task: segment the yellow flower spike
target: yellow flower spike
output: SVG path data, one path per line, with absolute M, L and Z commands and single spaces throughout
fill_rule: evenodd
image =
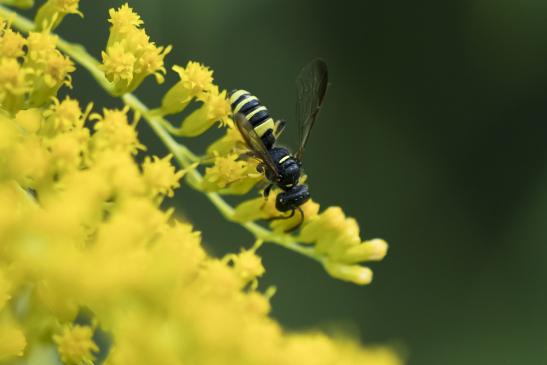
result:
M 20 328 L 16 324 L 11 322 L 12 321 L 4 320 L 0 324 L 0 362 L 11 360 L 16 357 L 22 357 L 27 343 L 24 335 Z
M 181 126 L 177 133 L 178 135 L 188 137 L 194 137 L 202 134 L 217 122 L 220 122 L 222 126 L 228 122 L 231 111 L 229 102 L 226 96 L 226 91 L 219 92 L 218 87 L 214 87 L 200 99 L 204 102 L 203 106 L 193 112 L 187 117 L 183 121 Z
M 9 28 L 3 31 L 3 34 L 0 34 L 0 58 L 19 58 L 23 56 L 24 52 L 23 48 L 26 44 L 26 39 L 22 35 Z
M 330 261 L 326 261 L 323 265 L 326 271 L 333 277 L 342 280 L 352 282 L 359 285 L 366 285 L 371 283 L 373 277 L 373 273 L 371 269 L 362 266 L 356 265 L 351 265 L 335 262 Z
M 112 92 L 116 95 L 122 95 L 136 89 L 148 75 L 154 75 L 158 83 L 163 83 L 165 71 L 163 63 L 165 56 L 171 51 L 171 46 L 163 47 L 156 46 L 149 38 L 144 29 L 139 28 L 142 23 L 140 17 L 125 3 L 120 9 L 109 9 L 111 27 L 109 39 L 106 47 L 106 51 L 102 53 L 103 62 L 102 67 L 106 77 L 113 85 Z
M 170 154 L 161 159 L 156 156 L 151 157 L 146 157 L 142 167 L 143 167 L 143 178 L 148 191 L 151 196 L 163 195 L 164 196 L 172 197 L 174 193 L 174 189 L 180 187 L 179 181 L 184 174 L 184 171 L 180 171 L 176 172 L 175 167 L 170 162 L 173 156 Z
M 202 248 L 200 235 L 188 224 L 174 221 L 171 209 L 162 209 L 158 202 L 163 194 L 168 195 L 178 182 L 176 175 L 195 168 L 198 159 L 182 144 L 171 137 L 164 121 L 154 115 L 133 94 L 124 94 L 120 100 L 143 116 L 184 169 L 177 173 L 168 162 L 169 158 L 143 158 L 142 170 L 132 154 L 144 147 L 138 141 L 134 122 L 128 121 L 127 110 L 108 110 L 92 116 L 94 128 L 85 124 L 89 108 L 84 113 L 74 100 L 48 98 L 46 107 L 33 108 L 28 97 L 30 90 L 21 94 L 21 103 L 0 115 L 0 270 L 9 281 L 7 285 L 0 280 L 0 302 L 11 295 L 17 308 L 17 317 L 10 323 L 13 306 L 4 304 L 0 318 L 0 362 L 45 362 L 56 344 L 60 356 L 66 364 L 90 364 L 97 349 L 91 339 L 94 326 L 56 325 L 73 321 L 80 307 L 89 308 L 94 317 L 92 323 L 102 323 L 112 336 L 112 342 L 104 363 L 108 365 L 131 364 L 286 364 L 313 365 L 330 363 L 382 365 L 400 365 L 389 349 L 367 349 L 348 340 L 315 333 L 290 333 L 269 316 L 271 291 L 256 292 L 257 279 L 265 270 L 255 252 L 257 246 L 223 260 L 215 259 Z M 336 207 L 314 216 L 317 208 L 310 202 L 302 234 L 313 245 L 304 246 L 297 234 L 287 235 L 250 223 L 244 226 L 256 236 L 317 260 L 335 277 L 362 284 L 372 279 L 370 270 L 352 263 L 381 259 L 388 247 L 382 240 L 360 241 L 357 223 Z M 135 59 L 132 64 L 131 81 L 121 86 L 127 90 L 138 84 L 146 72 L 163 75 L 157 56 L 164 51 L 154 45 L 140 26 L 140 18 L 125 4 L 111 13 L 112 30 L 107 49 L 119 42 Z M 25 76 L 30 88 L 44 90 L 62 80 L 52 70 L 59 69 L 52 60 L 60 59 L 55 48 L 55 36 L 37 32 L 29 43 L 27 55 L 15 58 L 20 68 L 31 71 Z M 235 220 L 246 221 L 280 215 L 275 208 L 275 193 L 266 201 L 261 197 L 241 204 L 235 210 Z M 63 41 L 58 46 L 97 78 L 100 85 L 110 92 L 115 85 L 103 81 L 97 62 L 83 48 Z M 223 141 L 211 145 L 205 158 L 218 156 L 231 157 L 238 155 L 240 137 L 227 116 L 223 121 L 230 126 Z M 203 120 L 220 117 L 226 104 L 217 88 L 212 87 L 196 97 L 204 103 Z M 229 220 L 234 216 L 233 208 L 217 194 L 205 194 Z M 247 184 L 256 175 L 254 161 L 248 160 L 245 172 L 235 169 Z M 13 15 L 13 25 L 28 33 L 32 24 L 19 15 Z M 201 181 L 201 174 L 194 170 L 189 174 L 195 182 Z M 237 182 L 225 186 L 220 192 L 233 188 Z M 0 37 L 7 24 L 0 21 Z M 26 335 L 30 351 L 24 353 Z M 0 14 L 8 13 L 0 6 Z M 19 328 L 24 323 L 24 334 Z
M 179 75 L 180 81 L 170 88 L 164 96 L 162 100 L 160 111 L 162 115 L 174 114 L 183 111 L 192 99 L 198 97 L 203 98 L 205 92 L 212 87 L 213 73 L 209 68 L 197 62 L 189 61 L 185 68 L 176 65 L 171 68 Z
M 49 0 L 41 6 L 38 11 L 35 18 L 35 23 L 38 29 L 46 29 L 53 30 L 60 24 L 65 16 L 69 14 L 76 14 L 83 18 L 83 14 L 79 10 L 79 0 Z
M 65 365 L 71 365 L 92 364 L 95 359 L 94 353 L 98 352 L 99 348 L 92 338 L 94 330 L 90 326 L 70 325 L 63 326 L 62 333 L 54 335 L 53 339 L 56 345 L 61 359 Z
M 127 118 L 128 107 L 121 110 L 115 110 L 103 109 L 103 116 L 96 114 L 92 114 L 89 119 L 98 120 L 94 127 L 95 131 L 91 140 L 93 152 L 102 151 L 110 149 L 127 153 L 135 154 L 140 150 L 146 149 L 138 140 L 137 132 L 134 125 L 130 125 Z

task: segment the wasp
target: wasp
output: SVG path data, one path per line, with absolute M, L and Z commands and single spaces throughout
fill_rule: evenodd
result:
M 287 148 L 277 145 L 277 140 L 286 126 L 284 121 L 275 121 L 270 115 L 267 108 L 261 104 L 258 98 L 245 90 L 235 90 L 230 93 L 230 102 L 235 124 L 242 136 L 249 151 L 245 154 L 259 161 L 257 172 L 264 173 L 269 183 L 264 190 L 264 195 L 266 199 L 274 185 L 283 190 L 276 196 L 276 209 L 281 212 L 290 212 L 290 215 L 278 217 L 273 219 L 285 219 L 293 217 L 297 210 L 300 214 L 300 222 L 288 231 L 296 230 L 304 221 L 304 213 L 301 206 L 310 199 L 308 186 L 300 183 L 304 151 L 314 125 L 323 104 L 328 86 L 328 71 L 326 63 L 321 59 L 315 59 L 302 68 L 296 80 L 297 90 L 296 112 L 299 146 L 296 154 L 291 154 Z

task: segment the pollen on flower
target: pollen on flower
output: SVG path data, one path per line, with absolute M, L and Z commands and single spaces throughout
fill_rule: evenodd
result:
M 90 326 L 70 325 L 65 325 L 63 328 L 61 333 L 53 336 L 53 339 L 57 347 L 61 359 L 65 365 L 69 365 L 92 364 L 95 358 L 94 354 L 100 350 L 92 338 L 93 334 L 93 330 Z

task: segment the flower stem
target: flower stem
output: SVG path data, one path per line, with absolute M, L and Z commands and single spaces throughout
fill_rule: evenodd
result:
M 120 96 L 124 103 L 135 111 L 141 114 L 148 124 L 183 168 L 190 168 L 188 174 L 190 178 L 199 183 L 203 180 L 202 175 L 191 165 L 199 158 L 182 144 L 176 141 L 164 127 L 169 124 L 164 118 L 157 116 L 133 94 L 127 93 Z M 99 85 L 111 95 L 115 96 L 114 88 L 110 82 L 106 79 L 98 61 L 87 52 L 85 48 L 81 45 L 68 42 L 59 37 L 57 45 L 59 49 L 68 55 L 87 70 L 95 78 Z M 316 253 L 313 249 L 299 245 L 293 236 L 287 234 L 274 232 L 252 222 L 248 222 L 241 225 L 255 236 L 259 240 L 274 243 L 323 263 L 324 257 Z M 9 21 L 16 28 L 23 32 L 28 33 L 35 29 L 35 23 L 1 5 L 0 6 L 0 15 Z M 218 193 L 204 193 L 207 197 L 227 220 L 233 221 L 234 210 Z

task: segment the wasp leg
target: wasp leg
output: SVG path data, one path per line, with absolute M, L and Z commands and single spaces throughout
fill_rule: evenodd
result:
M 265 187 L 263 191 L 263 195 L 266 199 L 266 201 L 269 196 L 273 187 L 273 184 L 271 183 L 269 184 Z
M 300 206 L 296 207 L 296 208 L 300 213 L 300 219 L 297 225 L 294 226 L 286 230 L 285 229 L 285 233 L 289 233 L 294 231 L 300 227 L 303 224 L 304 220 L 304 212 Z M 295 210 L 293 210 L 292 213 L 293 216 L 295 211 Z
M 269 222 L 277 220 L 280 220 L 289 219 L 293 217 L 295 213 L 295 210 L 292 210 L 290 214 L 291 215 L 285 216 L 277 216 L 265 219 L 265 221 Z
M 263 193 L 264 198 L 263 202 L 260 207 L 261 210 L 264 209 L 264 208 L 268 201 L 268 198 L 270 194 L 274 184 L 270 183 L 264 188 Z

